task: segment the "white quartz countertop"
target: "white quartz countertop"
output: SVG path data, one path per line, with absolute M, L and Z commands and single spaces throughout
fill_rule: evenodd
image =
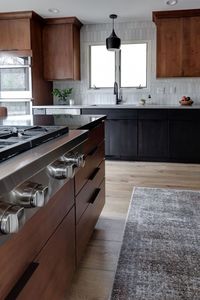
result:
M 148 104 L 142 105 L 126 104 L 116 105 L 106 104 L 102 104 L 100 105 L 70 105 L 72 106 L 66 105 L 53 105 L 37 106 L 33 106 L 33 109 L 59 109 L 61 112 L 64 108 L 64 110 L 72 109 L 76 110 L 81 109 L 95 108 L 93 109 L 200 109 L 200 105 L 194 105 L 194 104 L 190 106 L 182 105 L 176 104 L 178 105 L 158 105 Z

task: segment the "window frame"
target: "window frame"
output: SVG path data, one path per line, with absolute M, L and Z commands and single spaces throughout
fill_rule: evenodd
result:
M 119 51 L 115 51 L 115 79 L 118 83 L 120 88 L 126 91 L 129 91 L 133 89 L 140 90 L 144 90 L 148 91 L 150 86 L 150 81 L 151 67 L 150 63 L 151 59 L 150 60 L 151 54 L 151 41 L 149 40 L 137 40 L 135 41 L 124 41 L 123 40 L 122 45 L 133 44 L 146 44 L 146 86 L 140 88 L 139 86 L 131 87 L 122 87 L 121 84 L 121 52 Z M 113 87 L 103 87 L 93 88 L 91 85 L 91 46 L 101 46 L 106 44 L 102 42 L 103 43 L 90 43 L 88 49 L 88 55 L 89 59 L 88 68 L 88 89 L 91 90 L 97 90 L 99 91 L 104 90 L 102 91 L 113 89 Z M 113 85 L 114 87 L 114 83 L 113 81 Z

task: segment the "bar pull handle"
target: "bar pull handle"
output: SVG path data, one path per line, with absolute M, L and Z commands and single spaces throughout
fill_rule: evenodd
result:
M 15 285 L 6 297 L 5 300 L 12 300 L 17 299 L 18 296 L 25 286 L 30 279 L 34 272 L 35 272 L 39 265 L 39 263 L 35 262 L 31 262 L 23 274 Z
M 92 196 L 91 195 L 91 199 L 89 201 L 90 204 L 94 204 L 94 203 L 98 196 L 101 190 L 102 189 L 99 188 L 95 189 L 95 190 Z
M 99 167 L 95 168 L 95 169 L 89 177 L 88 179 L 92 181 L 95 177 L 99 171 L 101 169 Z
M 98 146 L 96 146 L 87 154 L 90 156 L 94 155 L 98 148 Z

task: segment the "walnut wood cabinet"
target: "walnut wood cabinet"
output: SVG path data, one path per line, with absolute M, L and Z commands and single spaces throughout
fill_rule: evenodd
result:
M 80 29 L 82 25 L 80 21 L 74 17 L 69 17 L 71 18 L 46 19 L 44 28 L 43 32 L 44 70 L 44 78 L 47 80 L 65 80 L 67 79 L 80 80 Z
M 75 223 L 74 225 L 75 217 L 75 211 L 73 207 L 68 214 L 61 223 L 56 231 L 47 243 L 42 250 L 34 260 L 34 262 L 37 266 L 34 272 L 31 276 L 23 289 L 19 295 L 17 299 L 21 300 L 25 300 L 30 299 L 30 300 L 39 299 L 57 300 L 64 299 L 67 294 L 67 290 L 71 282 L 72 277 L 75 270 Z
M 21 56 L 31 56 L 32 89 L 33 105 L 38 105 L 53 104 L 52 89 L 52 83 L 44 80 L 43 73 L 43 46 L 42 41 L 43 19 L 38 15 L 32 11 L 26 12 L 0 13 L 0 48 L 1 54 Z
M 104 145 L 104 122 L 103 122 L 94 128 L 90 130 L 89 137 L 85 143 L 83 147 L 85 150 L 84 152 L 86 156 L 86 164 L 84 168 L 75 176 L 75 190 L 76 195 L 75 199 L 76 211 L 76 261 L 77 265 L 78 265 L 84 253 L 85 249 L 94 229 L 96 223 L 103 208 L 105 201 L 105 163 L 104 158 L 105 154 Z
M 198 8 L 193 10 L 185 10 L 169 11 L 153 12 L 153 21 L 155 22 L 157 29 L 157 78 L 168 77 L 200 77 L 200 11 Z
M 0 269 L 4 271 L 0 271 L 0 299 L 4 299 L 6 295 L 10 292 L 8 299 L 17 299 L 12 295 L 20 294 L 26 285 L 26 280 L 24 280 L 24 272 L 31 275 L 30 269 L 33 269 L 32 264 L 38 256 L 40 252 L 51 239 L 54 235 L 54 233 L 59 225 L 74 205 L 74 181 L 70 180 L 52 197 L 46 206 L 38 210 L 34 215 L 23 227 L 18 233 L 13 235 L 12 238 L 0 247 L 0 254 L 2 258 L 0 262 Z M 74 221 L 70 218 L 72 225 L 68 228 L 70 236 L 74 230 L 73 226 L 75 219 L 74 215 Z M 41 284 L 47 275 L 40 276 Z M 55 259 L 51 253 L 51 260 Z M 57 263 L 52 261 L 52 265 Z M 62 244 L 58 247 L 64 247 Z M 29 296 L 28 299 L 32 299 Z

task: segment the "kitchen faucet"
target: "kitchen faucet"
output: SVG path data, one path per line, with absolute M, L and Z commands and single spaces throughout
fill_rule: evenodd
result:
M 114 85 L 114 95 L 116 95 L 116 104 L 120 104 L 122 101 L 122 97 L 119 97 L 119 89 L 118 84 L 115 80 Z

